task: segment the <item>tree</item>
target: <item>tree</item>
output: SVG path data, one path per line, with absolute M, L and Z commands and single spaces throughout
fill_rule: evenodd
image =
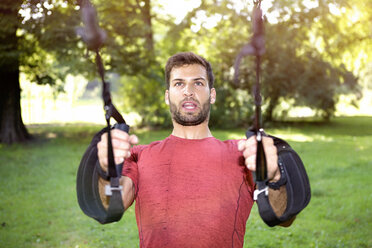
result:
M 81 74 L 87 77 L 96 77 L 95 63 L 89 63 L 89 59 L 93 62 L 95 54 L 90 54 L 88 61 L 84 56 L 86 47 L 75 32 L 75 28 L 81 24 L 79 10 L 77 1 L 71 0 L 66 1 L 54 0 L 24 0 L 15 1 L 5 0 L 0 5 L 2 27 L 0 31 L 2 36 L 0 48 L 1 75 L 8 80 L 1 85 L 0 120 L 0 142 L 10 144 L 14 142 L 21 142 L 30 138 L 22 120 L 20 106 L 19 72 L 25 73 L 29 80 L 38 84 L 48 84 L 53 86 L 57 92 L 62 90 L 64 78 L 68 74 Z M 102 53 L 106 68 L 113 72 L 118 72 L 125 75 L 153 75 L 153 68 L 156 67 L 154 53 L 154 44 L 151 24 L 150 5 L 150 0 L 140 1 L 126 0 L 128 1 L 101 2 L 97 4 L 101 21 L 100 25 L 108 32 L 108 39 Z M 121 17 L 124 22 L 117 22 Z M 20 15 L 20 11 L 27 14 Z M 139 10 L 142 14 L 138 16 Z
M 331 13 L 332 2 L 322 1 L 318 6 L 311 8 L 304 6 L 302 1 L 292 1 L 276 1 L 272 9 L 279 10 L 280 15 L 278 23 L 268 26 L 267 36 L 268 48 L 267 56 L 266 71 L 271 73 L 266 73 L 264 84 L 268 85 L 265 92 L 268 97 L 267 105 L 266 118 L 272 120 L 275 107 L 282 99 L 292 100 L 292 106 L 308 106 L 317 111 L 318 115 L 328 119 L 333 115 L 339 96 L 343 94 L 354 94 L 356 100 L 361 96 L 360 89 L 354 68 L 350 66 L 346 66 L 343 58 L 344 54 L 353 49 L 360 46 L 363 41 L 360 36 L 364 36 L 363 32 L 357 31 L 352 34 L 343 30 L 342 25 L 349 22 L 345 16 L 336 16 Z M 339 1 L 337 8 L 350 8 L 350 6 L 344 7 L 345 2 Z
M 106 64 L 108 69 L 121 75 L 121 90 L 119 91 L 120 99 L 119 106 L 125 113 L 133 111 L 137 112 L 142 118 L 140 125 L 151 125 L 155 126 L 165 122 L 168 117 L 165 107 L 161 100 L 163 95 L 162 87 L 163 79 L 162 65 L 157 60 L 157 56 L 156 45 L 154 39 L 154 33 L 153 20 L 155 15 L 151 11 L 151 1 L 126 0 L 124 1 L 103 1 L 96 4 L 102 28 L 107 32 L 108 38 L 102 52 L 106 58 Z
M 18 49 L 19 39 L 17 35 L 17 31 L 21 21 L 20 17 L 18 15 L 18 11 L 22 1 L 5 0 L 0 3 L 0 23 L 2 28 L 0 30 L 0 76 L 2 79 L 0 86 L 0 142 L 7 143 L 19 142 L 27 140 L 30 136 L 27 131 L 23 123 L 21 115 L 20 100 L 19 68 L 20 64 L 20 53 Z
M 277 18 L 276 22 L 270 23 L 266 21 L 266 51 L 262 63 L 262 91 L 264 98 L 263 108 L 265 119 L 270 120 L 280 117 L 285 117 L 286 113 L 278 111 L 277 106 L 283 101 L 291 102 L 293 106 L 308 106 L 317 111 L 318 115 L 327 119 L 333 115 L 338 98 L 342 94 L 353 94 L 360 96 L 359 86 L 351 68 L 341 64 L 343 54 L 353 47 L 358 47 L 360 37 L 356 33 L 348 37 L 348 32 L 341 32 L 340 22 L 346 18 L 336 18 L 330 11 L 332 1 L 322 1 L 316 8 L 305 6 L 301 0 L 283 0 L 274 2 L 273 7 L 268 10 L 268 14 L 275 11 Z M 210 2 L 204 3 L 203 9 L 196 10 L 194 16 L 185 20 L 188 24 L 182 23 L 178 26 L 192 26 L 199 22 L 197 18 L 199 12 L 203 19 L 196 33 L 175 28 L 178 32 L 179 39 L 190 41 L 185 43 L 197 44 L 197 47 L 188 46 L 203 51 L 212 63 L 216 74 L 216 86 L 222 94 L 218 95 L 217 119 L 212 116 L 211 120 L 224 125 L 228 123 L 240 124 L 242 116 L 248 121 L 253 109 L 251 95 L 242 92 L 251 92 L 252 85 L 255 80 L 253 57 L 246 57 L 241 66 L 240 91 L 234 90 L 235 86 L 232 83 L 232 68 L 235 57 L 241 47 L 249 41 L 251 34 L 250 12 L 252 5 L 239 9 L 234 7 L 234 1 L 222 1 L 217 4 Z M 323 49 L 313 42 L 314 38 L 326 40 L 328 45 Z M 212 28 L 204 20 L 217 16 L 217 22 Z M 338 41 L 343 40 L 342 45 L 338 44 L 333 45 L 330 41 Z M 221 120 L 221 116 L 227 117 L 226 120 Z M 340 2 L 341 7 L 346 2 Z
M 113 92 L 114 97 L 118 99 L 116 106 L 125 113 L 136 111 L 142 118 L 140 125 L 157 125 L 164 122 L 169 117 L 164 107 L 161 102 L 162 95 L 163 73 L 161 64 L 157 60 L 157 55 L 156 44 L 154 40 L 153 22 L 154 16 L 151 11 L 151 0 L 125 0 L 123 1 L 98 1 L 94 2 L 98 14 L 100 27 L 105 30 L 107 34 L 107 38 L 101 52 L 107 71 L 121 75 L 121 89 L 117 92 Z M 90 58 L 94 61 L 94 53 Z
M 1 38 L 0 49 L 0 74 L 3 79 L 0 90 L 1 94 L 0 105 L 0 142 L 8 144 L 26 141 L 31 137 L 27 131 L 21 117 L 19 75 L 21 71 L 26 73 L 30 80 L 39 84 L 46 84 L 57 85 L 58 80 L 63 80 L 66 74 L 79 68 L 72 65 L 78 61 L 74 55 L 74 48 L 76 52 L 77 39 L 74 29 L 78 23 L 78 15 L 73 11 L 73 7 L 69 7 L 62 2 L 54 2 L 29 0 L 25 1 L 19 0 L 15 1 L 11 0 L 5 0 L 0 3 L 1 26 L 0 33 Z M 21 9 L 29 11 L 27 17 L 22 18 L 19 13 Z
M 253 111 L 253 101 L 250 93 L 254 79 L 254 58 L 245 58 L 241 66 L 241 82 L 238 88 L 232 84 L 234 59 L 241 47 L 249 41 L 251 34 L 251 15 L 252 3 L 243 1 L 247 6 L 240 7 L 232 0 L 216 1 L 201 1 L 200 5 L 188 13 L 180 23 L 174 23 L 173 17 L 159 14 L 155 10 L 159 8 L 156 0 L 133 0 L 113 1 L 91 0 L 97 9 L 100 25 L 107 32 L 108 37 L 101 53 L 107 70 L 121 75 L 122 86 L 119 106 L 126 111 L 136 111 L 143 117 L 141 125 L 168 125 L 170 117 L 163 100 L 164 84 L 163 67 L 167 57 L 176 52 L 190 50 L 199 53 L 211 61 L 215 74 L 218 100 L 212 110 L 211 124 L 223 126 L 240 126 L 246 123 Z M 273 0 L 273 6 L 267 11 L 277 14 L 277 21 L 266 23 L 266 45 L 267 51 L 263 58 L 262 69 L 262 89 L 264 97 L 264 113 L 267 119 L 274 119 L 286 115 L 276 108 L 281 101 L 291 102 L 293 106 L 310 106 L 326 119 L 332 116 L 340 94 L 359 94 L 356 76 L 361 69 L 353 66 L 353 54 L 359 54 L 361 64 L 366 64 L 371 55 L 368 51 L 371 11 L 364 11 L 358 21 L 354 22 L 349 18 L 354 11 L 370 10 L 368 1 L 320 1 L 317 7 L 306 6 L 302 0 Z M 0 45 L 0 73 L 8 82 L 1 84 L 0 117 L 0 142 L 10 143 L 27 139 L 29 136 L 22 122 L 19 105 L 19 71 L 24 72 L 30 80 L 39 84 L 51 84 L 57 89 L 62 88 L 64 77 L 68 74 L 82 74 L 87 77 L 96 77 L 93 53 L 87 58 L 83 57 L 85 46 L 75 33 L 75 27 L 81 24 L 76 0 L 20 0 L 14 1 L 6 0 L 0 3 L 0 10 L 2 27 L 0 31 L 2 39 Z M 334 4 L 342 11 L 340 15 L 331 12 Z M 21 18 L 19 10 L 30 13 Z M 358 26 L 358 29 L 350 29 L 350 25 Z M 362 54 L 369 54 L 366 59 Z

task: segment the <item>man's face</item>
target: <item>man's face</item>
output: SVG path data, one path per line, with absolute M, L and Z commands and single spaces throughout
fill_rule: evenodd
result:
M 186 65 L 179 67 L 173 68 L 170 74 L 170 85 L 169 90 L 166 90 L 165 95 L 165 101 L 170 107 L 170 111 L 173 119 L 179 124 L 185 126 L 191 126 L 198 125 L 204 122 L 207 122 L 209 118 L 210 104 L 214 104 L 216 95 L 215 88 L 209 89 L 207 76 L 205 68 L 198 64 L 194 64 L 190 65 Z

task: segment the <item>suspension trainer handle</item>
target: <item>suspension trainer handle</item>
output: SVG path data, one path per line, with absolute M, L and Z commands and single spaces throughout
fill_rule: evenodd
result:
M 105 116 L 107 127 L 103 130 L 108 132 L 107 148 L 108 150 L 108 171 L 104 172 L 101 168 L 98 159 L 97 151 L 95 147 L 87 150 L 80 164 L 77 176 L 77 193 L 79 205 L 85 214 L 97 220 L 102 224 L 106 224 L 120 220 L 125 210 L 123 205 L 122 196 L 122 188 L 120 184 L 120 180 L 123 164 L 115 165 L 114 154 L 112 144 L 111 129 L 119 129 L 128 133 L 129 127 L 122 116 L 115 107 L 112 102 L 110 91 L 110 83 L 105 81 L 105 72 L 103 63 L 100 55 L 99 50 L 103 45 L 107 34 L 99 27 L 95 9 L 89 0 L 78 0 L 81 10 L 81 15 L 84 26 L 76 29 L 77 33 L 87 45 L 88 50 L 95 52 L 95 61 L 98 73 L 101 79 L 102 85 L 102 96 L 104 104 Z M 99 191 L 99 178 L 110 181 L 110 185 L 106 185 L 105 194 L 110 197 L 108 209 L 104 208 Z M 112 116 L 117 122 L 112 128 L 109 122 Z
M 95 52 L 95 61 L 97 68 L 98 73 L 101 79 L 102 85 L 102 98 L 104 103 L 105 117 L 107 125 L 107 129 L 111 130 L 110 119 L 112 117 L 122 126 L 116 126 L 116 128 L 121 129 L 127 132 L 129 131 L 129 127 L 122 116 L 115 107 L 112 102 L 110 91 L 110 84 L 105 79 L 105 71 L 102 59 L 99 50 L 103 45 L 106 37 L 106 33 L 99 27 L 98 21 L 97 14 L 95 9 L 89 0 L 80 0 L 81 8 L 82 20 L 85 26 L 84 28 L 80 28 L 77 30 L 79 35 L 82 37 L 83 41 L 87 44 L 87 48 Z M 108 132 L 108 161 L 109 159 L 108 176 L 109 178 L 114 177 L 120 177 L 120 174 L 117 169 L 114 163 L 114 157 L 112 145 L 112 141 L 110 132 Z
M 265 53 L 265 48 L 264 31 L 262 15 L 261 4 L 261 0 L 257 0 L 259 1 L 254 1 L 255 6 L 254 7 L 252 21 L 253 35 L 250 43 L 246 44 L 241 50 L 237 56 L 235 61 L 234 68 L 235 73 L 234 78 L 235 84 L 238 84 L 239 70 L 239 66 L 243 57 L 249 55 L 255 56 L 256 59 L 255 64 L 256 81 L 253 88 L 253 96 L 255 104 L 255 112 L 254 119 L 253 128 L 247 131 L 246 136 L 248 139 L 252 134 L 252 130 L 256 136 L 257 145 L 255 181 L 258 182 L 260 181 L 265 182 L 267 181 L 267 165 L 266 158 L 263 146 L 262 140 L 265 135 L 263 128 L 263 124 L 261 110 L 262 99 L 260 91 L 260 74 L 261 56 Z
M 276 137 L 271 136 L 277 149 L 278 159 L 278 166 L 280 173 L 280 179 L 275 182 L 269 182 L 267 176 L 267 163 L 264 151 L 263 142 L 263 137 L 267 135 L 263 132 L 263 123 L 261 115 L 261 103 L 262 101 L 260 91 L 260 73 L 261 57 L 264 53 L 265 49 L 263 21 L 261 7 L 261 0 L 254 1 L 255 6 L 253 12 L 253 36 L 250 43 L 246 44 L 237 55 L 234 66 L 235 71 L 234 80 L 236 85 L 238 82 L 239 64 L 244 56 L 249 55 L 255 56 L 256 60 L 256 81 L 253 88 L 253 94 L 255 105 L 255 117 L 253 127 L 246 132 L 247 139 L 253 135 L 256 135 L 257 143 L 256 166 L 255 178 L 256 188 L 253 195 L 253 199 L 257 202 L 259 214 L 264 222 L 271 227 L 281 224 L 285 224 L 292 223 L 297 214 L 307 206 L 311 197 L 310 183 L 304 166 L 299 156 L 290 146 L 287 142 Z M 278 212 L 273 209 L 269 196 L 269 189 L 278 191 L 281 187 L 285 187 L 286 193 L 286 206 L 285 211 L 278 216 Z

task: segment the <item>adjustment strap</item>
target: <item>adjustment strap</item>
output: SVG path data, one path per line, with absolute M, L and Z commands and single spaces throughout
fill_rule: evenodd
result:
M 100 221 L 102 223 L 108 223 L 120 220 L 124 212 L 124 208 L 122 200 L 122 193 L 121 195 L 122 190 L 121 189 L 119 179 L 120 181 L 120 177 L 111 177 L 110 180 L 110 191 L 111 193 L 109 202 L 109 206 L 107 210 L 107 215 L 103 217 Z
M 110 186 L 105 188 L 106 192 L 106 195 L 110 195 L 109 205 L 107 211 L 104 215 L 99 216 L 98 222 L 102 223 L 109 223 L 120 220 L 125 210 L 123 205 L 122 196 L 122 192 L 120 184 L 120 176 L 121 178 L 120 172 L 118 172 L 115 164 L 113 151 L 111 138 L 110 117 L 107 110 L 106 114 L 106 118 L 108 129 L 108 173 L 107 177 L 109 178 L 110 182 Z
M 254 194 L 257 198 L 256 200 L 257 202 L 259 213 L 264 222 L 271 227 L 280 224 L 281 222 L 276 215 L 270 204 L 268 194 L 268 186 L 267 186 L 265 181 L 257 181 L 257 188 L 259 189 L 256 189 Z M 258 193 L 255 192 L 258 191 Z M 265 194 L 262 193 L 265 192 Z
M 111 117 L 113 117 L 117 122 L 118 123 L 126 123 L 124 119 L 121 114 L 120 114 L 116 108 L 111 102 L 111 100 L 106 104 L 107 99 L 106 98 L 104 108 L 106 112 L 106 120 Z
M 114 128 L 125 129 L 124 131 L 128 132 L 130 127 L 126 125 L 124 119 L 111 102 L 107 105 L 105 105 L 106 114 L 106 118 L 108 133 L 108 172 L 107 176 L 110 181 L 110 185 L 106 186 L 105 190 L 106 195 L 110 196 L 109 206 L 105 215 L 100 218 L 99 222 L 104 223 L 108 223 L 120 220 L 125 210 L 123 205 L 122 194 L 122 187 L 120 184 L 121 171 L 122 165 L 117 167 L 115 164 L 111 137 L 110 118 L 112 117 L 119 122 L 118 126 L 115 124 Z
M 111 116 L 118 122 L 116 123 L 124 123 L 124 124 L 126 123 L 124 119 L 120 113 L 118 111 L 115 106 L 111 103 L 110 107 L 112 108 Z

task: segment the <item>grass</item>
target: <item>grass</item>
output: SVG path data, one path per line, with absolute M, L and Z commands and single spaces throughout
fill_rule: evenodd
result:
M 84 215 L 77 204 L 75 186 L 76 173 L 80 159 L 92 136 L 102 126 L 84 125 L 36 126 L 27 127 L 36 138 L 32 143 L 8 146 L 0 146 L 0 247 L 138 247 L 138 236 L 133 207 L 129 209 L 120 222 L 103 226 Z M 248 221 L 244 247 L 372 247 L 372 189 L 371 185 L 372 163 L 372 117 L 347 117 L 334 119 L 328 124 L 302 123 L 272 127 L 265 131 L 287 140 L 301 156 L 308 171 L 312 189 L 312 199 L 307 208 L 299 214 L 293 225 L 288 228 L 269 228 L 260 219 L 255 206 Z M 170 131 L 137 131 L 142 144 L 167 137 Z M 243 137 L 245 130 L 213 130 L 214 136 L 223 139 Z

